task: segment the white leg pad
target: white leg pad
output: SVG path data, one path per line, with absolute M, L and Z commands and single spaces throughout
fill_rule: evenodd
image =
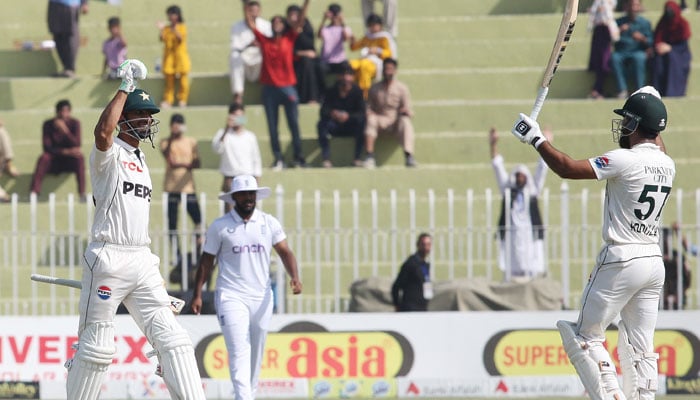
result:
M 114 327 L 112 322 L 98 322 L 87 325 L 81 334 L 79 340 L 78 349 L 73 359 L 67 361 L 66 366 L 68 373 L 66 386 L 68 399 L 83 400 L 92 400 L 97 399 L 101 388 L 103 378 L 116 352 L 114 337 Z
M 627 399 L 632 400 L 640 400 L 653 399 L 658 388 L 658 368 L 657 361 L 659 357 L 658 353 L 653 353 L 637 351 L 632 345 L 629 339 L 629 335 L 623 320 L 618 323 L 618 353 L 623 379 L 623 390 Z
M 165 310 L 156 317 L 153 326 L 153 344 L 158 355 L 164 380 L 172 398 L 176 400 L 205 400 L 204 393 L 191 339 L 185 330 L 181 328 L 169 310 Z M 158 329 L 168 325 L 171 329 Z
M 559 320 L 557 324 L 563 344 L 565 350 L 570 361 L 576 370 L 582 382 L 584 387 L 592 400 L 607 400 L 611 399 L 624 400 L 622 394 L 617 386 L 615 366 L 606 361 L 597 362 L 591 355 L 589 349 L 589 345 L 581 338 L 577 336 L 574 323 L 567 321 Z

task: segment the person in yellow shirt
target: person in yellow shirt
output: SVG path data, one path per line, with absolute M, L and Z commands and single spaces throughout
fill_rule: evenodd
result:
M 350 60 L 350 64 L 355 72 L 358 85 L 363 91 L 365 100 L 375 77 L 381 76 L 383 60 L 387 58 L 397 58 L 397 48 L 394 40 L 390 33 L 384 30 L 382 18 L 376 14 L 370 14 L 366 20 L 366 35 L 359 40 L 352 36 L 350 38 L 350 48 L 354 51 L 361 50 L 361 58 Z
M 166 108 L 171 107 L 175 98 L 175 80 L 179 76 L 179 90 L 177 94 L 178 106 L 183 107 L 187 105 L 188 98 L 190 90 L 188 75 L 191 70 L 191 62 L 187 47 L 187 29 L 179 6 L 174 5 L 167 8 L 166 12 L 169 23 L 158 22 L 158 27 L 160 31 L 160 39 L 164 45 L 164 49 L 162 61 L 162 72 L 165 78 L 165 86 L 161 108 Z

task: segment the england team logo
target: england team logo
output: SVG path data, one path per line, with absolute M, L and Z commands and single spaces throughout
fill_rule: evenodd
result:
M 111 297 L 112 293 L 111 288 L 107 287 L 109 286 L 99 286 L 96 291 L 97 294 L 100 299 L 105 300 L 109 299 Z

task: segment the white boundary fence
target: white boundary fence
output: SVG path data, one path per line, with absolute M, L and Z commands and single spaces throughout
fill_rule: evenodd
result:
M 482 277 L 495 281 L 507 280 L 510 276 L 498 269 L 497 222 L 502 200 L 500 195 L 488 189 L 480 193 L 467 189 L 437 193 L 433 190 L 400 192 L 395 190 L 362 192 L 287 191 L 279 185 L 272 199 L 260 202 L 259 207 L 276 216 L 285 228 L 289 242 L 299 262 L 305 294 L 287 298 L 278 295 L 278 312 L 341 312 L 347 310 L 350 284 L 355 280 L 372 276 L 394 277 L 403 260 L 415 250 L 415 238 L 424 230 L 433 236 L 432 270 L 435 280 Z M 44 204 L 31 197 L 29 203 L 21 203 L 14 194 L 11 203 L 0 207 L 0 222 L 6 226 L 0 233 L 0 315 L 42 315 L 73 314 L 77 312 L 78 291 L 44 284 L 28 283 L 31 272 L 80 279 L 80 259 L 88 239 L 94 208 L 91 202 L 79 203 L 71 193 L 60 201 L 52 193 Z M 575 309 L 601 244 L 600 236 L 604 191 L 591 194 L 586 188 L 572 194 L 565 182 L 556 195 L 547 190 L 539 197 L 545 230 L 545 257 L 548 276 L 561 282 L 565 306 Z M 700 242 L 700 189 L 690 193 L 675 188 L 664 212 L 666 222 L 678 221 L 681 232 L 691 244 Z M 175 253 L 168 239 L 167 216 L 167 193 L 158 201 L 152 201 L 152 251 L 161 257 L 161 271 L 167 282 Z M 180 202 L 178 235 L 182 254 L 195 253 L 195 232 L 187 213 L 184 198 Z M 199 200 L 205 226 L 223 212 L 223 203 L 201 192 Z M 283 268 L 277 262 L 273 268 L 281 295 L 287 281 Z M 688 293 L 687 309 L 697 309 L 700 296 L 700 285 Z M 700 262 L 688 253 L 689 264 L 695 277 L 700 276 Z M 187 274 L 182 274 L 182 283 L 170 285 L 170 289 L 187 289 Z M 673 237 L 672 247 L 682 252 L 681 241 Z

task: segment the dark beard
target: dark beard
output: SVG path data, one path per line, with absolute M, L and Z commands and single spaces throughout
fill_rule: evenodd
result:
M 255 209 L 255 205 L 249 209 L 244 209 L 237 204 L 239 203 L 234 204 L 234 208 L 239 215 L 240 216 L 244 219 L 251 217 Z
M 631 148 L 630 143 L 630 135 L 626 135 L 624 136 L 620 136 L 619 141 L 619 146 L 624 149 L 629 149 Z

